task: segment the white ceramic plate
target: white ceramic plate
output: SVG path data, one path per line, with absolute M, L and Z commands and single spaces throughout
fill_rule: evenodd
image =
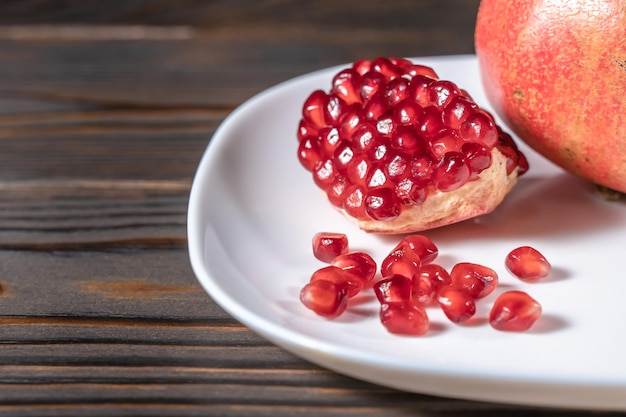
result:
M 626 248 L 626 208 L 623 203 L 607 202 L 597 196 L 590 185 L 559 170 L 520 143 L 532 167 L 501 206 L 490 215 L 425 233 L 440 247 L 439 262 L 447 268 L 460 261 L 478 262 L 494 268 L 500 274 L 501 288 L 479 304 L 478 319 L 471 327 L 449 323 L 438 309 L 428 309 L 434 329 L 424 337 L 401 337 L 387 333 L 378 320 L 378 304 L 372 296 L 364 296 L 333 322 L 319 317 L 299 304 L 298 293 L 313 271 L 323 265 L 312 257 L 310 238 L 318 231 L 346 232 L 352 248 L 368 250 L 379 262 L 399 239 L 363 233 L 331 208 L 297 160 L 296 129 L 303 100 L 316 88 L 328 90 L 335 67 L 282 83 L 248 100 L 228 117 L 214 135 L 199 166 L 190 195 L 188 226 L 190 259 L 196 275 L 208 293 L 231 315 L 274 343 L 314 363 L 357 378 L 408 391 L 477 400 L 578 408 L 626 410 L 626 276 L 623 253 Z M 512 289 L 524 289 L 542 304 L 544 314 L 531 330 L 523 334 L 494 331 L 484 319 L 497 293 Z M 525 284 L 511 277 L 502 266 L 506 253 L 519 245 L 531 245 L 543 252 L 553 265 L 553 274 L 545 282 Z M 479 80 L 476 58 L 471 55 L 415 59 L 468 90 L 478 102 L 488 107 Z

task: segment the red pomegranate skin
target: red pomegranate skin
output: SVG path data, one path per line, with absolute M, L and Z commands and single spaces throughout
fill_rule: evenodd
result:
M 495 110 L 521 139 L 543 156 L 570 172 L 603 186 L 626 193 L 626 0 L 481 0 L 475 31 L 475 46 L 484 87 L 488 98 Z

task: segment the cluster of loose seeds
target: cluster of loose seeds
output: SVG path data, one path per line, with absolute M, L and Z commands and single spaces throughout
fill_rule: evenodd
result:
M 478 264 L 466 262 L 457 263 L 448 271 L 436 262 L 439 250 L 427 236 L 417 234 L 404 237 L 380 263 L 380 280 L 374 280 L 379 267 L 370 255 L 363 251 L 350 251 L 346 234 L 321 232 L 315 235 L 312 242 L 314 256 L 329 265 L 316 270 L 300 293 L 300 299 L 305 306 L 321 316 L 334 318 L 342 314 L 348 306 L 350 300 L 366 288 L 372 288 L 380 305 L 380 321 L 390 333 L 405 335 L 422 335 L 428 332 L 430 325 L 426 307 L 438 305 L 449 320 L 455 323 L 464 323 L 476 314 L 476 302 L 494 292 L 499 282 L 498 274 L 491 268 Z M 489 322 L 494 329 L 505 331 L 524 331 L 529 329 L 541 315 L 541 305 L 524 291 L 507 291 L 497 297 L 490 311 Z M 531 282 L 545 278 L 550 273 L 551 265 L 541 253 L 528 245 L 513 250 L 505 258 L 506 269 L 514 276 L 524 281 Z

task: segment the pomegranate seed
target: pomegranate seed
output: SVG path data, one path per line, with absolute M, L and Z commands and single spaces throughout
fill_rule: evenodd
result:
M 395 78 L 401 76 L 403 72 L 400 67 L 394 65 L 388 58 L 380 57 L 373 60 L 371 66 L 371 70 L 375 71 L 383 75 L 387 81 L 393 80 Z
M 446 316 L 451 321 L 455 323 L 461 323 L 466 321 L 476 313 L 476 305 L 473 297 L 464 290 L 452 287 L 441 287 L 437 293 L 437 301 Z
M 364 60 L 359 60 L 354 62 L 352 67 L 359 75 L 363 75 L 371 70 L 371 62 L 370 60 L 362 59 Z
M 333 79 L 331 92 L 335 94 L 348 104 L 361 103 L 361 98 L 359 89 L 360 83 L 360 75 L 355 69 L 345 69 L 337 74 Z
M 339 175 L 334 178 L 334 179 L 329 185 L 327 192 L 326 190 L 328 199 L 335 207 L 342 208 L 348 191 L 349 183 L 347 179 L 343 176 Z
M 426 278 L 431 281 L 433 289 L 437 290 L 442 287 L 451 285 L 451 278 L 449 273 L 441 266 L 437 264 L 430 263 L 425 265 L 422 265 L 419 271 L 419 275 Z
M 317 137 L 318 131 L 319 130 L 315 128 L 310 125 L 303 119 L 302 119 L 299 124 L 297 137 L 299 141 L 301 141 L 305 138 L 312 137 Z
M 420 117 L 418 125 L 420 133 L 429 136 L 434 135 L 444 127 L 442 120 L 440 111 L 434 106 L 429 106 L 424 108 Z
M 327 125 L 324 114 L 325 105 L 327 100 L 327 96 L 325 92 L 320 90 L 316 90 L 308 97 L 303 106 L 303 117 L 305 121 L 315 129 L 319 129 Z
M 449 81 L 441 80 L 436 80 L 430 84 L 429 88 L 430 92 L 430 99 L 431 103 L 435 104 L 438 108 L 442 108 L 446 106 L 453 98 L 461 94 L 459 88 L 453 83 Z
M 430 141 L 430 147 L 433 154 L 439 158 L 449 152 L 458 152 L 461 148 L 461 143 L 457 131 L 444 126 L 440 130 L 429 137 Z
M 341 289 L 345 290 L 349 298 L 351 298 L 358 294 L 363 289 L 363 281 L 353 273 L 344 270 L 333 265 L 321 268 L 314 272 L 310 278 L 310 282 L 319 281 L 324 281 L 331 282 Z
M 410 279 L 419 272 L 422 261 L 418 255 L 406 245 L 394 248 L 384 259 L 381 264 L 381 273 L 383 277 L 391 275 L 401 275 Z
M 319 147 L 317 138 L 310 137 L 306 137 L 299 143 L 298 154 L 298 158 L 301 163 L 308 171 L 312 171 L 316 165 L 321 159 Z
M 478 143 L 472 142 L 462 144 L 461 151 L 470 169 L 470 180 L 476 179 L 480 173 L 491 166 L 492 159 L 490 151 L 484 146 Z
M 346 172 L 347 169 L 354 155 L 354 151 L 351 145 L 346 141 L 341 141 L 338 145 L 333 155 L 333 163 L 338 172 Z
M 409 301 L 404 302 L 390 303 L 385 303 L 381 304 L 380 315 L 381 322 L 389 333 L 400 335 L 417 336 L 425 334 L 429 329 L 429 319 L 425 310 L 420 304 Z
M 419 234 L 415 234 L 404 237 L 397 247 L 404 246 L 408 246 L 421 260 L 422 264 L 432 263 L 438 255 L 438 248 L 431 239 L 424 235 Z
M 406 156 L 399 154 L 393 154 L 390 159 L 385 165 L 388 178 L 396 183 L 400 179 L 406 178 L 406 177 L 409 172 L 409 163 Z
M 405 178 L 398 183 L 395 188 L 395 194 L 398 199 L 402 203 L 406 205 L 418 205 L 423 203 L 426 199 L 427 193 L 426 189 L 423 185 L 418 183 L 410 178 Z
M 482 265 L 466 262 L 455 264 L 450 272 L 451 282 L 451 286 L 460 289 L 467 291 L 469 295 L 476 299 L 482 298 L 493 292 L 497 286 L 499 281 L 497 273 L 492 269 Z
M 439 164 L 435 168 L 433 174 L 433 181 L 437 188 L 442 191 L 452 191 L 460 188 L 470 179 L 470 169 L 465 160 L 464 156 L 458 152 L 448 152 L 443 157 Z
M 370 123 L 364 122 L 355 130 L 351 138 L 352 145 L 355 153 L 361 153 L 366 152 L 373 147 L 375 142 L 379 136 L 376 126 Z
M 411 299 L 413 283 L 412 285 L 412 279 L 402 275 L 390 275 L 376 282 L 373 286 L 374 293 L 380 303 L 395 303 L 407 301 Z
M 475 110 L 462 124 L 459 130 L 463 139 L 468 142 L 479 142 L 484 144 L 490 148 L 494 147 L 498 142 L 498 133 L 494 123 L 492 117 L 482 110 Z
M 385 114 L 390 107 L 389 107 L 386 99 L 382 93 L 377 93 L 368 100 L 364 108 L 364 114 L 365 118 L 371 120 L 375 121 L 379 119 L 383 114 Z
M 523 246 L 515 249 L 508 254 L 505 260 L 505 265 L 508 271 L 515 276 L 524 281 L 535 281 L 548 276 L 551 270 L 551 265 L 541 253 L 532 247 L 528 246 Z
M 361 126 L 365 122 L 363 112 L 359 106 L 353 105 L 345 111 L 340 122 L 339 131 L 340 137 L 343 139 L 351 140 L 353 135 L 357 128 Z
M 365 211 L 372 219 L 386 221 L 394 219 L 398 217 L 400 213 L 400 208 L 394 196 L 394 192 L 389 188 L 378 188 L 370 191 L 365 198 Z
M 327 190 L 330 185 L 333 181 L 336 174 L 332 159 L 325 159 L 317 162 L 313 169 L 313 177 L 315 184 L 323 190 Z
M 489 322 L 492 327 L 498 330 L 505 331 L 524 331 L 529 329 L 541 315 L 542 309 L 540 304 L 526 293 L 522 291 L 510 291 L 502 294 L 497 298 L 490 312 L 489 318 Z
M 409 82 L 407 79 L 399 77 L 392 80 L 386 85 L 385 94 L 389 104 L 393 106 L 409 97 Z
M 412 158 L 410 162 L 411 172 L 412 177 L 419 183 L 426 185 L 430 183 L 431 181 L 435 163 L 435 159 L 430 151 L 424 151 L 416 153 Z
M 470 99 L 461 95 L 458 95 L 451 99 L 444 109 L 443 112 L 443 120 L 446 125 L 453 129 L 459 129 L 463 123 L 472 112 L 476 110 L 479 107 Z
M 368 218 L 367 214 L 365 210 L 365 197 L 362 188 L 354 185 L 348 188 L 346 192 L 347 196 L 344 202 L 343 207 L 347 214 L 357 219 L 364 219 Z
M 303 287 L 300 293 L 300 300 L 305 306 L 319 315 L 329 318 L 333 318 L 338 316 L 346 310 L 348 302 L 348 295 L 346 290 L 331 282 L 322 280 L 318 280 L 313 282 L 310 282 Z
M 395 106 L 393 115 L 396 125 L 407 126 L 412 126 L 416 124 L 422 112 L 422 108 L 416 103 L 410 99 L 406 99 Z
M 319 261 L 330 263 L 335 257 L 348 252 L 348 239 L 346 235 L 342 233 L 320 232 L 314 235 L 312 242 L 313 254 Z
M 425 76 L 430 78 L 436 81 L 439 77 L 438 76 L 432 68 L 417 64 L 416 64 L 414 65 L 413 65 L 409 68 L 408 73 L 414 78 L 417 76 Z
M 381 74 L 377 72 L 373 71 L 369 71 L 362 76 L 361 80 L 360 95 L 363 101 L 368 101 L 378 93 L 384 87 L 385 83 L 385 77 Z
M 377 266 L 373 258 L 367 253 L 360 251 L 353 251 L 340 255 L 333 259 L 331 265 L 339 268 L 356 276 L 365 284 L 371 281 L 375 277 Z
M 430 92 L 429 87 L 434 81 L 434 79 L 423 75 L 417 75 L 412 78 L 409 90 L 409 95 L 420 107 L 425 108 L 431 105 L 430 96 Z
M 340 143 L 340 138 L 338 129 L 334 127 L 330 128 L 328 126 L 324 128 L 320 129 L 319 135 L 320 141 L 320 148 L 324 155 L 328 156 L 333 155 Z
M 428 304 L 433 298 L 435 294 L 435 290 L 432 282 L 429 278 L 420 274 L 418 274 L 413 276 L 412 281 L 412 288 L 411 297 L 413 301 L 418 302 L 424 305 Z

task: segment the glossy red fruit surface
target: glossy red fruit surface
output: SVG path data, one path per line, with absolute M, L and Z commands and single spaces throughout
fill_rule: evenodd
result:
M 416 336 L 423 335 L 428 332 L 430 325 L 428 316 L 424 308 L 419 304 L 409 301 L 402 302 L 382 303 L 380 310 L 380 319 L 382 324 L 390 333 L 399 335 Z
M 379 303 L 397 303 L 411 300 L 413 284 L 412 283 L 412 279 L 401 275 L 392 275 L 379 280 L 372 286 Z
M 475 299 L 482 298 L 492 293 L 498 285 L 499 279 L 497 273 L 491 268 L 478 264 L 466 262 L 455 264 L 450 272 L 451 282 L 451 286 L 465 291 Z
M 338 316 L 346 310 L 348 303 L 348 294 L 345 289 L 331 282 L 322 280 L 316 280 L 305 285 L 300 292 L 300 299 L 304 306 L 305 306 L 319 315 L 328 318 L 333 318 Z
M 310 282 L 319 281 L 324 281 L 331 282 L 341 289 L 345 291 L 350 298 L 353 297 L 359 293 L 363 287 L 364 282 L 361 278 L 350 272 L 334 266 L 328 266 L 319 269 L 313 273 L 310 279 Z
M 476 305 L 474 299 L 467 291 L 452 287 L 443 287 L 438 290 L 436 298 L 438 303 L 449 320 L 455 323 L 461 323 L 466 321 L 475 315 L 476 311 Z
M 321 261 L 329 263 L 337 256 L 346 253 L 348 250 L 348 240 L 346 235 L 341 233 L 321 232 L 315 234 L 312 240 L 312 247 L 314 256 Z
M 491 104 L 518 136 L 541 154 L 570 172 L 606 187 L 626 193 L 626 131 L 624 120 L 626 105 L 625 59 L 626 55 L 626 0 L 481 0 L 475 30 L 475 46 L 485 90 Z
M 365 284 L 369 282 L 374 278 L 377 269 L 377 265 L 373 258 L 367 253 L 360 251 L 353 251 L 337 256 L 332 260 L 331 265 L 339 268 L 356 276 Z
M 538 251 L 532 247 L 528 246 L 522 246 L 511 251 L 505 258 L 505 266 L 508 271 L 515 276 L 524 281 L 535 281 L 547 277 L 551 270 L 551 265 L 545 257 Z
M 510 291 L 502 294 L 497 298 L 490 312 L 489 321 L 490 325 L 497 330 L 506 331 L 524 331 L 530 329 L 542 314 L 542 308 L 540 304 L 526 293 L 522 291 Z
M 356 221 L 383 224 L 398 224 L 398 228 L 375 227 L 375 231 L 396 232 L 429 228 L 426 224 L 406 225 L 407 221 L 420 223 L 406 213 L 415 207 L 422 206 L 434 195 L 459 190 L 469 183 L 481 181 L 480 174 L 492 166 L 492 152 L 501 148 L 500 131 L 491 115 L 484 111 L 454 82 L 439 79 L 433 70 L 404 59 L 380 57 L 372 60 L 362 60 L 336 74 L 329 91 L 316 90 L 305 100 L 297 133 L 299 141 L 298 157 L 302 165 L 311 172 L 315 183 L 326 193 L 332 204 Z M 478 203 L 476 210 L 457 211 L 441 214 L 440 223 L 459 221 L 493 208 L 483 208 Z M 509 174 L 514 172 L 521 158 L 518 149 L 507 142 L 506 152 L 497 153 L 510 165 Z M 506 182 L 506 193 L 513 184 Z M 369 226 L 359 223 L 366 231 Z

